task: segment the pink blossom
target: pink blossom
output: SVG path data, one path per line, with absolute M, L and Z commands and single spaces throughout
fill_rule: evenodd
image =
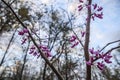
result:
M 35 51 L 33 50 L 32 50 L 28 53 L 31 54 Z
M 106 58 L 104 59 L 106 63 L 111 63 L 113 62 L 109 60 L 111 59 Z
M 94 48 L 88 50 L 91 52 L 89 53 L 94 54 Z
M 38 53 L 36 51 L 32 54 L 35 56 L 37 56 Z
M 21 44 L 24 44 L 27 40 L 27 38 L 23 39 Z
M 38 47 L 43 50 L 49 49 L 45 46 L 41 45 Z
M 24 27 L 23 31 L 24 33 L 28 33 L 28 29 L 25 29 Z
M 97 11 L 101 11 L 103 8 L 102 7 L 98 7 Z
M 72 42 L 76 40 L 76 36 L 73 35 L 70 39 L 70 42 Z
M 50 52 L 46 52 L 48 53 L 45 53 L 46 57 L 51 57 L 51 53 Z
M 83 9 L 82 5 L 79 5 L 78 7 L 78 11 L 81 11 Z
M 83 3 L 83 0 L 79 0 L 79 2 Z
M 93 15 L 92 18 L 93 22 L 95 20 Z
M 90 61 L 86 61 L 86 64 L 90 66 L 92 65 L 92 62 Z
M 103 63 L 104 62 L 99 62 L 98 61 L 97 66 L 100 70 L 103 70 L 105 66 Z
M 98 50 L 96 51 L 94 51 L 95 56 L 98 57 L 99 57 L 99 55 L 100 51 Z
M 82 38 L 83 37 L 84 37 L 86 32 L 85 31 L 81 31 Z
M 23 34 L 28 33 L 28 30 L 24 28 L 24 29 L 18 32 L 18 35 L 25 35 Z
M 35 46 L 33 46 L 29 49 L 32 50 L 36 49 L 35 48 Z
M 97 8 L 97 4 L 93 4 L 94 10 Z
M 109 54 L 107 54 L 106 56 L 105 54 L 104 61 L 107 63 L 111 63 L 113 62 L 109 60 L 113 57 Z
M 104 59 L 104 56 L 103 51 L 100 55 L 99 53 L 99 57 L 103 59 Z
M 93 65 L 94 58 L 91 56 L 89 60 L 90 61 L 86 61 L 86 64 L 90 66 Z
M 50 51 L 46 46 L 40 45 L 39 48 L 45 53 L 46 57 L 51 57 L 51 55 Z
M 76 42 L 70 47 L 73 48 L 79 44 L 79 42 Z
M 100 19 L 103 19 L 103 13 L 102 12 L 99 14 L 94 13 L 94 16 Z
M 37 59 L 40 57 L 40 54 L 38 54 Z
M 18 34 L 19 35 L 24 35 L 24 32 L 23 31 L 19 31 Z

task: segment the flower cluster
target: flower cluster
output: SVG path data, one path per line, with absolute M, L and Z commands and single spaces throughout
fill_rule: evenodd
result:
M 91 54 L 89 61 L 86 62 L 86 64 L 90 66 L 94 64 L 93 63 L 98 59 L 101 59 L 101 62 L 97 62 L 97 67 L 101 70 L 103 70 L 105 66 L 104 62 L 110 64 L 108 63 L 113 63 L 109 60 L 112 58 L 110 51 L 109 53 L 104 53 L 99 51 L 101 50 L 94 50 L 94 48 L 90 49 L 89 50 L 89 51 Z
M 28 32 L 29 32 L 28 29 L 24 29 L 26 28 L 22 29 L 21 31 L 18 31 L 18 35 L 22 36 L 22 44 L 21 42 L 22 45 L 25 44 L 29 37 Z M 40 45 L 39 48 L 44 54 L 45 52 L 46 57 L 51 57 L 51 55 L 50 51 L 46 46 Z M 35 46 L 32 46 L 29 51 L 31 51 L 28 53 L 34 55 L 32 56 L 37 56 L 38 59 L 40 56 L 40 54 L 38 50 Z
M 83 5 L 80 4 L 78 7 L 78 11 L 81 11 L 83 9 Z M 79 0 L 80 3 L 83 3 L 83 0 Z
M 27 43 L 26 42 L 28 38 L 28 29 L 24 28 L 24 29 L 18 32 L 19 33 L 17 34 L 22 36 L 22 43 L 21 44 Z
M 103 7 L 99 6 L 96 4 L 92 4 L 93 8 L 94 11 L 92 15 L 92 17 L 93 21 L 95 17 L 101 19 L 103 19 L 103 11 L 102 13 Z
M 88 9 L 93 9 L 94 12 L 91 14 L 91 17 L 94 21 L 95 19 L 95 17 L 101 19 L 103 19 L 103 11 L 102 13 L 103 7 L 99 6 L 95 3 L 95 4 L 90 5 L 86 4 L 85 7 Z M 83 4 L 80 4 L 78 7 L 78 11 L 81 11 L 83 8 Z M 79 0 L 80 3 L 83 3 L 83 0 Z M 85 19 L 88 20 L 88 18 Z
M 28 53 L 34 55 L 32 56 L 37 56 L 38 59 L 40 56 L 40 55 L 35 46 L 32 46 L 29 51 L 31 51 Z
M 46 57 L 51 57 L 51 55 L 50 51 L 47 46 L 40 45 L 39 48 L 45 53 Z
M 71 40 L 69 40 L 72 45 L 71 48 L 73 48 L 79 44 L 79 42 L 76 36 L 74 35 L 72 35 L 70 39 Z M 83 38 L 85 36 L 86 32 L 85 31 L 81 31 L 81 37 Z
M 77 40 L 77 37 L 73 35 L 70 39 L 70 41 L 72 44 L 71 48 L 73 48 L 79 44 L 79 42 L 75 40 Z
M 35 46 L 32 46 L 30 49 L 29 55 L 30 54 L 34 55 L 32 56 L 37 56 L 38 59 L 40 57 L 40 53 L 39 52 Z M 46 57 L 51 57 L 51 55 L 50 51 L 46 46 L 40 45 L 39 48 L 44 54 L 45 52 Z

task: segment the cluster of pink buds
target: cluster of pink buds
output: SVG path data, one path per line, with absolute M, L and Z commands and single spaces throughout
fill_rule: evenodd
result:
M 28 29 L 24 28 L 24 29 L 18 32 L 18 35 L 22 36 L 22 43 L 21 44 L 27 43 L 25 42 L 27 41 L 29 36 L 28 33 L 29 32 Z M 46 46 L 40 45 L 39 48 L 44 54 L 45 52 L 46 57 L 51 57 L 51 55 L 50 51 Z M 38 59 L 40 56 L 40 54 L 38 50 L 35 46 L 32 46 L 30 49 L 29 55 L 30 54 L 34 55 L 32 56 L 37 56 Z
M 45 53 L 46 57 L 51 57 L 51 53 L 47 46 L 40 45 L 39 48 Z
M 25 28 L 17 33 L 19 34 L 17 35 L 21 35 L 22 37 L 22 43 L 21 44 L 27 43 L 26 42 L 28 38 L 27 33 L 28 35 L 28 29 L 25 29 Z
M 80 4 L 78 7 L 78 11 L 81 11 L 83 9 L 83 5 Z M 83 3 L 83 0 L 79 0 L 80 3 Z
M 51 57 L 51 55 L 50 51 L 46 46 L 40 45 L 39 48 L 44 54 L 45 52 L 46 57 Z M 29 55 L 30 54 L 34 55 L 32 56 L 37 56 L 38 59 L 40 57 L 40 53 L 38 51 L 35 46 L 32 46 L 30 49 Z
M 73 48 L 79 44 L 79 42 L 75 40 L 77 40 L 77 37 L 73 35 L 70 39 L 70 41 L 72 44 L 71 48 Z
M 83 6 L 81 5 L 78 6 L 78 11 L 81 11 L 83 8 Z
M 74 35 L 72 35 L 70 39 L 71 40 L 69 40 L 72 45 L 71 48 L 73 48 L 79 44 L 79 42 L 76 36 Z M 85 31 L 81 31 L 81 37 L 83 38 L 85 36 L 86 32 Z
M 102 13 L 103 7 L 101 7 L 96 4 L 92 4 L 94 12 L 92 15 L 92 17 L 93 21 L 95 17 L 101 19 L 103 19 L 103 11 Z
M 85 7 L 88 9 L 91 9 L 93 6 L 93 11 L 94 11 L 92 15 L 91 13 L 91 17 L 94 21 L 95 19 L 95 17 L 101 19 L 103 19 L 103 11 L 102 13 L 103 7 L 101 7 L 96 4 L 92 4 L 92 6 L 87 4 L 86 5 Z M 78 7 L 78 11 L 81 11 L 83 8 L 83 4 L 80 4 Z M 79 0 L 80 3 L 83 3 L 83 0 Z M 85 19 L 88 20 L 88 19 L 89 18 Z
M 109 51 L 109 53 L 104 53 L 99 51 L 101 50 L 94 50 L 94 48 L 90 49 L 89 50 L 89 51 L 91 54 L 89 61 L 86 62 L 86 64 L 90 66 L 93 65 L 93 64 L 96 60 L 101 59 L 101 62 L 97 62 L 97 67 L 101 70 L 103 70 L 105 66 L 104 62 L 110 64 L 108 63 L 112 63 L 110 60 L 112 57 Z
M 32 46 L 30 49 L 29 55 L 30 54 L 34 55 L 32 56 L 37 56 L 38 59 L 40 56 L 40 55 L 35 46 Z

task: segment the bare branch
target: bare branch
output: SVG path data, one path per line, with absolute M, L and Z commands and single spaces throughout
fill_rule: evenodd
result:
M 120 42 L 120 40 L 115 40 L 117 41 L 113 41 L 106 44 L 100 51 L 100 52 L 106 48 L 108 46 L 114 43 Z
M 12 36 L 9 42 L 6 50 L 0 63 L 0 65 L 1 67 L 4 62 L 5 58 L 5 57 L 11 44 L 12 42 L 17 29 L 16 29 L 12 35 Z

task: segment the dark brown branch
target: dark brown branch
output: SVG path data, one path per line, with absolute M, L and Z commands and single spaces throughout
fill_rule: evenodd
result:
M 34 44 L 37 48 L 39 52 L 41 55 L 41 56 L 46 62 L 54 72 L 57 76 L 59 80 L 63 80 L 62 76 L 61 75 L 56 69 L 50 62 L 45 55 L 39 48 L 39 47 L 32 36 L 30 32 L 28 31 L 29 36 Z M 11 5 L 10 7 L 4 0 L 1 0 L 12 12 L 17 19 L 20 24 L 25 28 L 27 29 L 27 28 L 24 24 L 19 18 L 12 8 L 11 9 Z
M 110 52 L 111 52 L 116 49 L 120 48 L 120 46 L 116 46 L 118 47 L 111 48 L 111 49 L 107 51 L 105 55 Z
M 117 41 L 113 41 L 111 42 L 106 44 L 100 51 L 101 52 L 102 51 L 108 46 L 114 43 L 120 42 L 120 40 L 115 40 Z

